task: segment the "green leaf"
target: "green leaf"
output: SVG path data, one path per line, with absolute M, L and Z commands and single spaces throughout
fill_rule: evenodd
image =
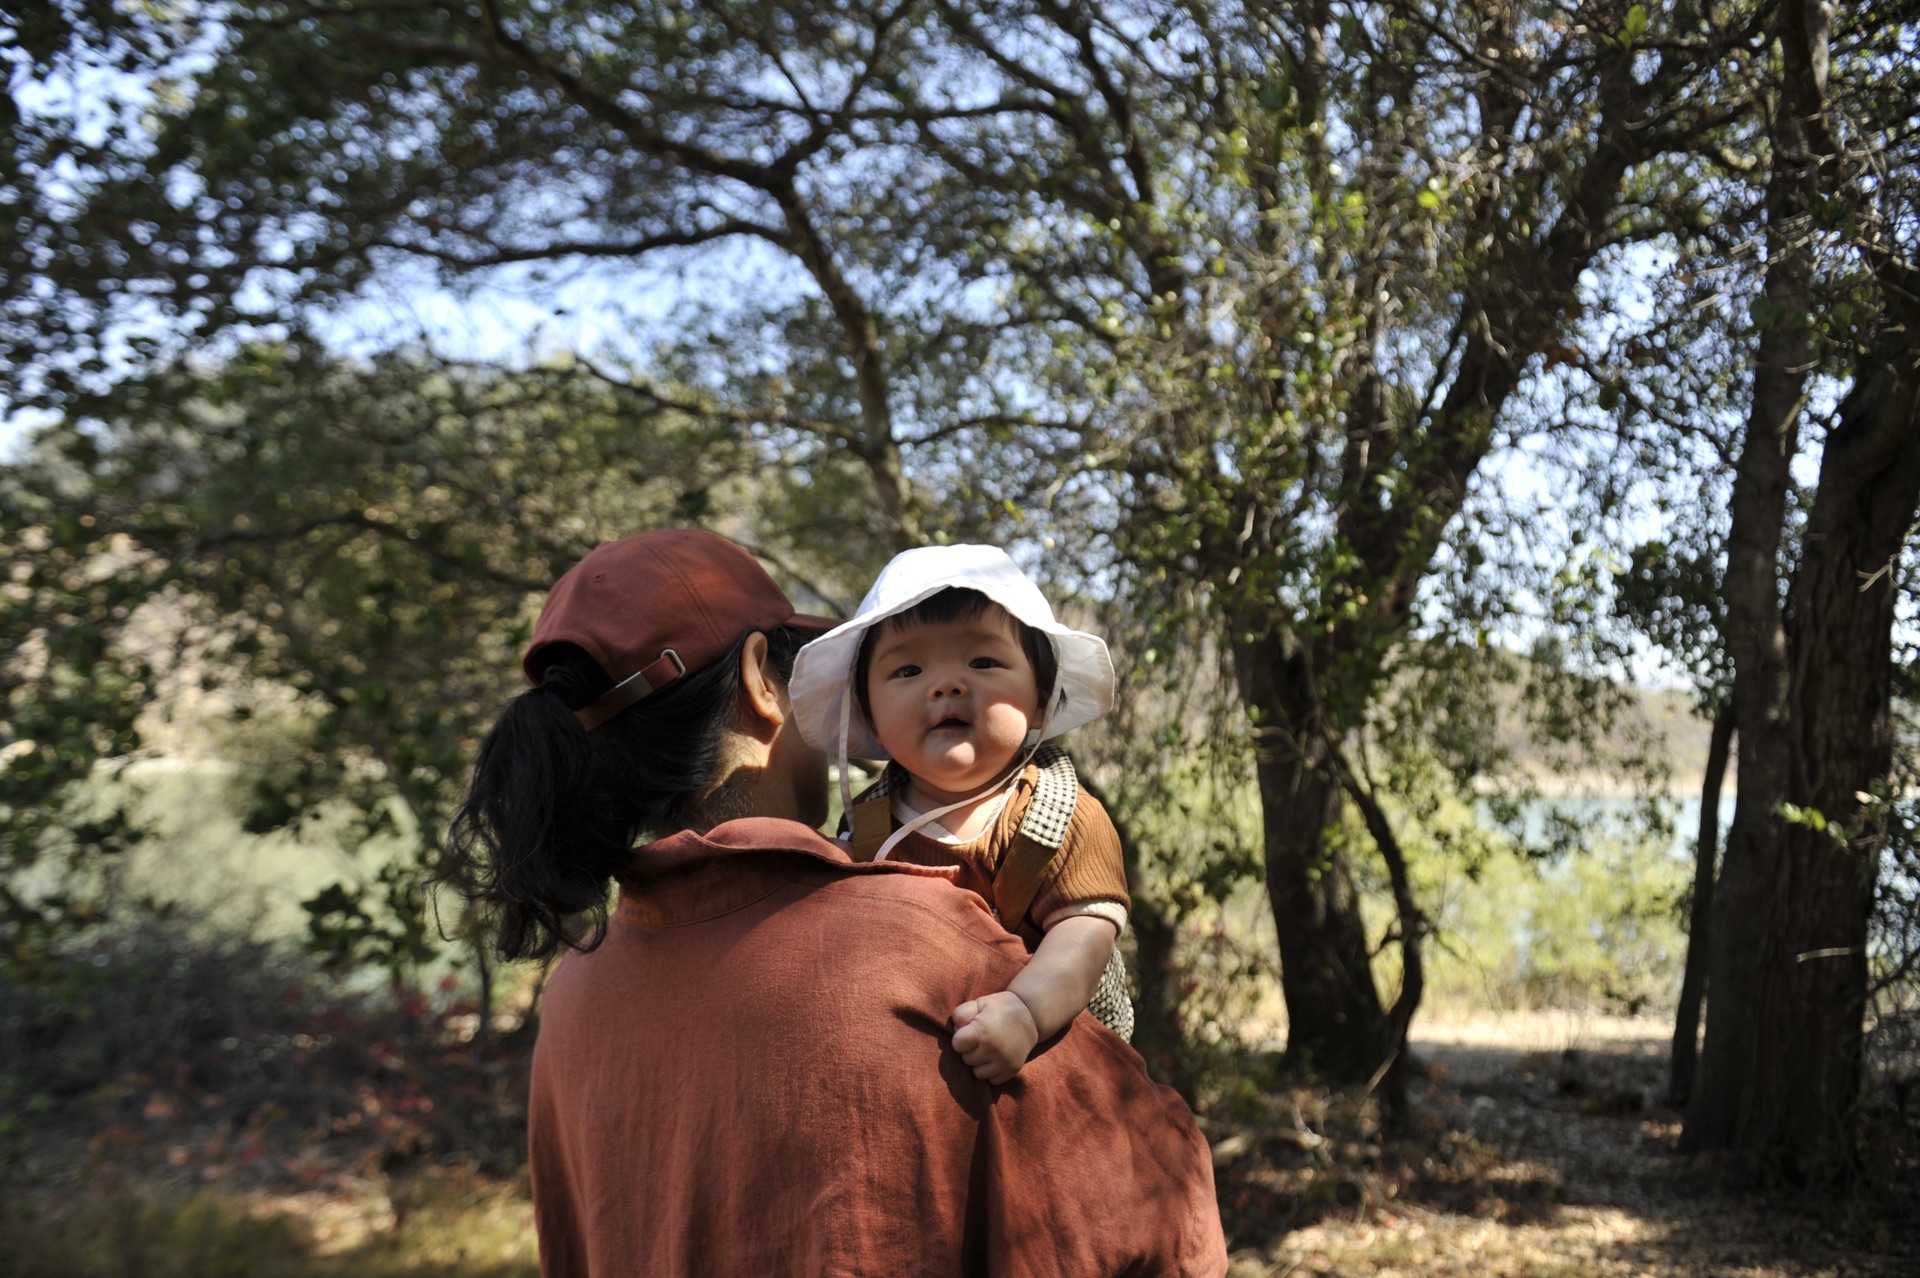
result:
M 1648 16 L 1644 5 L 1634 4 L 1625 15 L 1623 30 L 1626 40 L 1630 42 L 1639 40 L 1648 28 Z

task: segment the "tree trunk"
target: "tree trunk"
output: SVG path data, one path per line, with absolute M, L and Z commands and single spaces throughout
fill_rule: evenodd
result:
M 1867 980 L 1866 942 L 1885 819 L 1860 799 L 1888 777 L 1892 760 L 1891 694 L 1892 632 L 1896 594 L 1891 570 L 1920 504 L 1920 344 L 1912 328 L 1889 325 L 1871 356 L 1865 359 L 1824 450 L 1820 480 L 1789 605 L 1790 733 L 1781 752 L 1788 756 L 1789 802 L 1810 814 L 1786 826 L 1773 876 L 1763 947 L 1744 974 L 1753 984 L 1737 992 L 1753 1025 L 1745 1076 L 1722 1081 L 1740 1083 L 1729 1145 L 1755 1162 L 1801 1179 L 1831 1180 L 1852 1170 Z M 1722 986 L 1714 977 L 1716 1011 Z
M 1673 1104 L 1686 1104 L 1696 1069 L 1702 1002 L 1706 989 L 1711 930 L 1711 912 L 1718 856 L 1720 796 L 1736 722 L 1731 699 L 1715 714 L 1702 788 L 1701 807 L 1697 828 L 1695 873 L 1689 921 L 1688 947 L 1671 1048 L 1669 1097 Z
M 1281 979 L 1289 1021 L 1287 1056 L 1291 1064 L 1334 1081 L 1366 1082 L 1386 1058 L 1391 1034 L 1374 982 L 1354 884 L 1344 855 L 1326 839 L 1338 818 L 1341 793 L 1336 761 L 1330 758 L 1313 693 L 1311 662 L 1299 645 L 1286 636 L 1270 636 L 1236 645 L 1236 670 L 1242 696 L 1253 718 L 1257 745 L 1257 772 L 1262 801 L 1266 881 L 1281 952 Z
M 1182 994 L 1174 966 L 1175 928 L 1156 902 L 1142 893 L 1134 896 L 1129 924 L 1135 939 L 1134 974 L 1138 989 L 1133 1045 L 1146 1061 L 1152 1074 L 1193 1102 L 1195 1090 L 1181 1015 Z M 1101 789 L 1082 776 L 1081 782 L 1109 813 L 1119 838 L 1128 881 L 1136 886 L 1145 882 L 1139 848 L 1130 824 L 1120 819 Z
M 1195 1080 L 1189 1067 L 1186 1038 L 1181 1016 L 1181 990 L 1174 962 L 1175 929 L 1155 902 L 1137 896 L 1129 923 L 1135 937 L 1135 972 L 1138 989 L 1134 1046 L 1147 1061 L 1153 1073 L 1192 1102 L 1195 1097 Z
M 1726 574 L 1727 643 L 1736 673 L 1733 701 L 1741 750 L 1737 798 L 1714 907 L 1708 976 L 1714 997 L 1682 1140 L 1683 1148 L 1728 1148 L 1735 1142 L 1756 1062 L 1760 963 L 1768 942 L 1772 899 L 1779 886 L 1787 829 L 1779 814 L 1788 797 L 1790 735 L 1786 628 L 1779 601 L 1779 567 L 1789 484 L 1810 362 L 1813 266 L 1808 215 L 1816 179 L 1804 113 L 1781 106 L 1772 113 L 1774 156 L 1767 197 L 1767 264 L 1761 301 L 1751 406 L 1733 486 Z
M 1715 907 L 1707 1037 L 1683 1135 L 1683 1148 L 1734 1150 L 1754 1166 L 1802 1180 L 1831 1180 L 1852 1170 L 1867 976 L 1866 935 L 1885 828 L 1876 789 L 1890 772 L 1893 570 L 1920 501 L 1920 316 L 1909 266 L 1876 258 L 1883 312 L 1874 345 L 1856 356 L 1853 383 L 1826 443 L 1787 606 L 1780 607 L 1778 555 L 1785 514 L 1785 489 L 1810 353 L 1807 325 L 1812 306 L 1809 212 L 1834 149 L 1822 122 L 1828 11 L 1816 5 L 1787 4 L 1779 11 L 1780 87 L 1771 117 L 1775 168 L 1769 183 L 1765 325 L 1756 354 L 1754 406 L 1735 484 L 1727 589 L 1741 757 L 1738 797 Z
M 484 936 L 476 935 L 472 948 L 479 987 L 477 997 L 478 1020 L 474 1041 L 483 1046 L 489 1042 L 493 1033 L 494 999 L 494 978 L 491 948 Z
M 1373 1077 L 1384 1082 L 1389 1129 L 1405 1132 L 1410 1117 L 1408 1032 L 1424 993 L 1424 939 L 1429 927 L 1414 897 L 1407 859 L 1389 820 L 1370 787 L 1361 784 L 1344 760 L 1340 760 L 1344 790 L 1360 810 L 1366 826 L 1386 864 L 1395 905 L 1402 966 L 1401 990 L 1386 1015 L 1386 1058 Z

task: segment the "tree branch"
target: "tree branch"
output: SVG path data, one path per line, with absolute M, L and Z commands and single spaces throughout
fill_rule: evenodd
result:
M 410 534 L 416 531 L 399 524 L 370 518 L 362 512 L 349 511 L 316 517 L 283 529 L 245 530 L 228 527 L 202 533 L 188 541 L 188 553 L 200 553 L 235 544 L 266 544 L 303 540 L 312 533 L 330 528 L 366 531 L 404 545 L 436 563 L 458 572 L 467 579 L 477 576 L 495 584 L 534 593 L 550 590 L 552 580 L 524 578 L 489 567 L 478 569 L 464 559 L 441 552 L 427 540 Z
M 610 258 L 635 258 L 666 248 L 691 247 L 735 236 L 778 239 L 783 232 L 745 219 L 730 218 L 718 226 L 696 230 L 663 233 L 623 242 L 581 241 L 555 241 L 524 248 L 497 248 L 487 253 L 464 253 L 430 244 L 412 242 L 390 236 L 369 236 L 367 246 L 415 254 L 463 269 L 485 269 L 504 265 L 569 257 Z

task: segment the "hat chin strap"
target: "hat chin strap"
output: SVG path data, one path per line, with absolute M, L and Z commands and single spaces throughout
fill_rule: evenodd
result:
M 851 690 L 843 690 L 840 698 L 838 728 L 838 751 L 839 785 L 842 802 L 842 812 L 851 829 L 852 797 L 850 781 L 849 742 Z
M 1047 714 L 1038 725 L 1029 730 L 1014 761 L 997 777 L 971 794 L 951 803 L 919 814 L 893 832 L 881 845 L 872 859 L 876 863 L 885 861 L 892 850 L 905 838 L 941 816 L 991 795 L 1013 783 L 1037 750 L 1045 735 L 1045 723 L 1059 703 L 1064 700 L 1064 690 L 1059 690 L 1051 700 Z M 841 744 L 842 752 L 842 780 L 845 787 L 846 709 L 843 701 Z M 845 800 L 845 810 L 851 812 L 851 800 Z

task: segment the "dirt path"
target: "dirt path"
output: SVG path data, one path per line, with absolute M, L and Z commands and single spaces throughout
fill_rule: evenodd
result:
M 1719 1186 L 1711 1169 L 1672 1153 L 1680 1115 L 1658 1103 L 1665 1072 L 1666 1028 L 1652 1023 L 1541 1015 L 1431 1025 L 1415 1044 L 1434 1076 L 1416 1094 L 1424 1132 L 1409 1148 L 1370 1150 L 1363 1139 L 1349 1139 L 1348 1157 L 1321 1158 L 1321 1167 L 1289 1176 L 1285 1158 L 1244 1166 L 1230 1143 L 1222 1171 L 1224 1207 L 1266 1181 L 1286 1232 L 1262 1245 L 1257 1214 L 1235 1218 L 1233 1278 L 1292 1275 L 1457 1275 L 1490 1278 L 1596 1275 L 1605 1278 L 1783 1278 L 1920 1274 L 1914 1219 L 1889 1219 L 1885 1203 L 1816 1207 L 1795 1198 L 1731 1192 Z M 1341 1174 L 1348 1162 L 1371 1171 Z

